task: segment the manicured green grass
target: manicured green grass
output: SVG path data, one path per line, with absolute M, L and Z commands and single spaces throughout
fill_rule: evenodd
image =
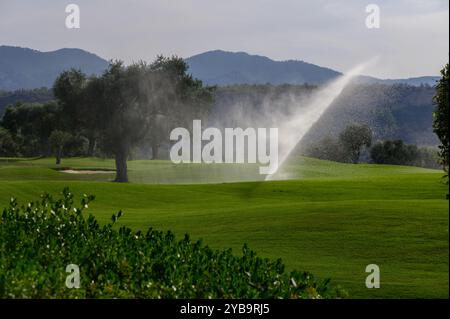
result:
M 411 167 L 376 165 L 357 165 L 336 163 L 304 158 L 295 158 L 286 167 L 283 174 L 291 180 L 263 182 L 257 172 L 257 166 L 203 165 L 177 165 L 164 161 L 133 161 L 129 163 L 131 184 L 119 184 L 108 182 L 115 174 L 74 175 L 56 171 L 52 159 L 35 159 L 16 161 L 0 159 L 0 207 L 7 204 L 11 195 L 23 201 L 35 199 L 43 190 L 57 194 L 67 184 L 75 194 L 94 194 L 98 197 L 89 209 L 102 221 L 107 221 L 113 213 L 122 208 L 125 214 L 119 222 L 143 231 L 149 227 L 163 230 L 172 230 L 180 237 L 187 232 L 194 238 L 202 238 L 206 244 L 218 248 L 231 247 L 238 251 L 246 242 L 261 255 L 274 258 L 281 257 L 288 267 L 310 271 L 320 277 L 331 277 L 334 283 L 342 285 L 353 298 L 431 298 L 448 298 L 448 201 L 444 199 L 448 188 L 441 183 L 442 172 Z M 113 160 L 87 159 L 63 159 L 63 166 L 78 169 L 110 169 L 114 167 Z M 379 264 L 381 271 L 381 289 L 367 289 L 365 285 L 365 266 L 372 263 Z M 221 183 L 217 181 L 255 180 L 255 182 Z
M 253 181 L 262 180 L 263 176 L 258 174 L 258 166 L 250 164 L 242 164 L 238 165 L 232 164 L 211 165 L 193 164 L 176 165 L 169 161 L 160 161 L 137 160 L 128 162 L 130 182 L 139 183 L 163 184 L 172 183 L 219 183 L 225 181 L 229 182 L 238 181 Z M 74 180 L 83 180 L 112 181 L 115 175 L 113 171 L 111 174 L 104 174 L 84 175 L 63 173 L 56 171 L 66 168 L 70 168 L 87 170 L 94 169 L 114 169 L 114 161 L 110 159 L 84 158 L 74 158 L 64 159 L 61 166 L 54 165 L 55 160 L 51 158 L 29 159 L 20 160 L 4 159 L 0 159 L 0 180 L 5 179 L 16 179 L 19 174 L 21 179 Z

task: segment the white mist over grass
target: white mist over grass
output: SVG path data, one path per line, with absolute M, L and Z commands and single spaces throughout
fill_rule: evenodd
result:
M 278 171 L 271 175 L 260 175 L 258 169 L 261 163 L 249 164 L 233 164 L 217 163 L 213 164 L 199 163 L 183 163 L 175 164 L 171 163 L 157 172 L 153 171 L 151 167 L 146 167 L 144 175 L 143 170 L 138 173 L 131 170 L 130 175 L 132 180 L 142 183 L 172 183 L 179 184 L 241 182 L 246 181 L 262 181 L 276 179 L 300 178 L 298 167 L 299 163 L 296 158 L 293 166 L 285 164 L 293 151 L 303 138 L 317 122 L 351 81 L 354 76 L 358 75 L 376 60 L 372 60 L 357 66 L 327 85 L 320 87 L 304 87 L 299 91 L 287 89 L 283 91 L 271 86 L 251 88 L 246 91 L 245 87 L 237 91 L 240 95 L 234 100 L 226 101 L 208 121 L 202 122 L 202 130 L 210 127 L 217 128 L 222 132 L 227 128 L 253 129 L 264 128 L 269 132 L 269 128 L 278 128 Z M 234 158 L 240 157 L 248 159 L 248 138 L 244 146 L 234 149 Z
M 303 108 L 298 108 L 296 113 L 289 114 L 289 118 L 285 117 L 277 120 L 279 133 L 279 152 L 278 169 L 276 173 L 266 176 L 265 180 L 275 179 L 276 176 L 280 177 L 280 170 L 283 165 L 293 150 L 311 128 L 320 118 L 333 102 L 341 93 L 354 76 L 358 75 L 377 59 L 375 57 L 367 62 L 360 64 L 326 86 L 318 90 Z

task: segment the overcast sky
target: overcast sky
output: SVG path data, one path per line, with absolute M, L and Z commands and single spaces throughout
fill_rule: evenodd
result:
M 298 59 L 345 72 L 356 64 L 367 60 L 375 56 L 379 57 L 376 67 L 367 70 L 366 74 L 383 78 L 396 78 L 426 75 L 438 75 L 441 68 L 448 60 L 449 44 L 449 0 L 342 0 L 338 1 L 324 0 L 177 0 L 74 0 L 70 1 L 42 0 L 0 0 L 0 45 L 13 45 L 48 51 L 66 47 L 79 48 L 92 52 L 106 59 L 117 58 L 130 62 L 138 59 L 153 60 L 157 54 L 176 55 L 187 57 L 209 50 L 220 49 L 230 51 L 240 51 L 267 56 L 275 60 Z M 81 29 L 67 29 L 65 25 L 65 6 L 71 3 L 79 5 L 81 12 Z M 368 30 L 365 25 L 366 16 L 365 7 L 371 3 L 378 4 L 381 11 L 381 28 Z

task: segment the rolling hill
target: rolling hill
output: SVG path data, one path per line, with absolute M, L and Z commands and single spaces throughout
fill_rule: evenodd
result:
M 8 91 L 12 91 L 20 89 L 31 89 L 45 87 L 51 87 L 58 74 L 64 70 L 72 68 L 79 68 L 88 75 L 101 73 L 107 66 L 108 62 L 96 55 L 80 49 L 68 49 L 66 48 L 49 52 L 42 52 L 27 48 L 7 46 L 0 46 L 0 90 Z
M 230 52 L 219 50 L 214 50 L 195 55 L 185 60 L 189 66 L 189 71 L 193 76 L 202 80 L 207 84 L 222 86 L 242 84 L 270 84 L 274 85 L 287 84 L 308 84 L 319 85 L 330 81 L 343 74 L 341 72 L 302 61 L 296 60 L 276 61 L 264 56 L 253 55 L 243 52 Z M 428 76 L 414 77 L 402 79 L 381 79 L 369 76 L 358 76 L 354 82 L 360 84 L 405 84 L 413 86 L 428 85 L 433 86 L 439 78 L 438 76 Z
M 216 85 L 249 84 L 264 84 L 269 83 L 275 85 L 288 83 L 291 84 L 321 84 L 338 77 L 342 73 L 326 68 L 322 67 L 302 61 L 275 61 L 263 56 L 255 55 L 251 55 L 244 52 L 228 52 L 219 50 L 215 50 L 196 55 L 185 60 L 189 66 L 189 71 L 193 76 L 202 80 L 207 84 Z
M 38 199 L 43 190 L 55 196 L 67 185 L 78 199 L 83 194 L 96 194 L 96 199 L 88 208 L 103 224 L 111 220 L 111 215 L 121 209 L 124 213 L 119 224 L 146 232 L 150 226 L 157 230 L 172 230 L 179 239 L 187 232 L 194 240 L 202 238 L 208 246 L 221 249 L 231 248 L 238 254 L 245 242 L 262 257 L 282 258 L 288 269 L 308 270 L 322 279 L 330 276 L 333 283 L 340 285 L 348 291 L 350 298 L 448 298 L 448 201 L 444 199 L 448 188 L 441 181 L 442 171 L 394 165 L 346 164 L 303 158 L 292 158 L 285 169 L 293 179 L 267 182 L 248 182 L 258 178 L 257 165 L 195 164 L 174 164 L 168 161 L 129 161 L 131 184 L 110 183 L 114 174 L 70 174 L 55 170 L 54 158 L 34 159 L 0 159 L 0 208 L 7 206 L 12 195 L 22 203 Z M 75 169 L 114 169 L 114 160 L 91 158 L 63 158 L 63 166 Z M 375 262 L 381 269 L 381 289 L 367 289 L 365 285 L 365 266 Z

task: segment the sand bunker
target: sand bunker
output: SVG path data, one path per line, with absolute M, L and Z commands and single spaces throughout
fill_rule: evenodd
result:
M 101 170 L 74 170 L 68 169 L 66 170 L 60 170 L 60 172 L 72 174 L 110 174 L 115 173 L 115 171 Z

